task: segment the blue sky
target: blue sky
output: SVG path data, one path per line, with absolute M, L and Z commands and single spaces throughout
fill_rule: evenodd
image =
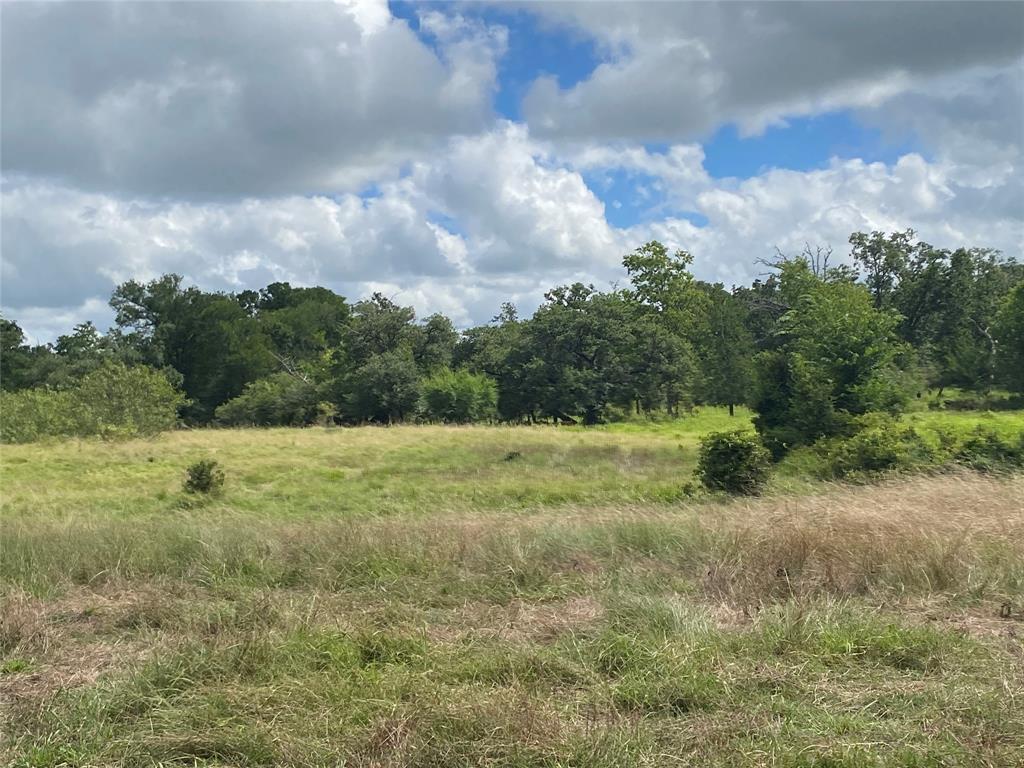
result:
M 937 246 L 984 245 L 1018 256 L 1024 248 L 1024 4 L 975 2 L 797 3 L 436 3 L 342 0 L 336 3 L 272 4 L 242 1 L 229 3 L 19 3 L 2 5 L 2 270 L 0 309 L 42 341 L 84 319 L 110 324 L 109 293 L 118 282 L 176 272 L 207 290 L 240 291 L 270 279 L 328 286 L 354 299 L 380 289 L 424 313 L 446 312 L 461 326 L 487 321 L 509 299 L 529 313 L 550 286 L 579 279 L 604 286 L 622 280 L 621 255 L 652 238 L 692 252 L 697 276 L 734 285 L 756 276 L 758 258 L 810 244 L 832 245 L 841 259 L 851 231 L 913 229 Z

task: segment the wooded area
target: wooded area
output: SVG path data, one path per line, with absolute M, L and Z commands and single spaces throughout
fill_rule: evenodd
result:
M 259 426 L 409 421 L 464 422 L 488 420 L 598 423 L 644 413 L 680 413 L 695 404 L 752 405 L 765 443 L 775 451 L 844 432 L 855 418 L 874 411 L 897 413 L 925 388 L 956 387 L 984 397 L 996 389 L 1024 393 L 1024 265 L 983 248 L 939 249 L 907 232 L 852 234 L 850 241 L 853 266 L 830 263 L 831 250 L 813 249 L 763 262 L 766 275 L 747 286 L 728 288 L 694 279 L 690 254 L 651 241 L 624 257 L 628 286 L 605 291 L 580 283 L 552 288 L 531 318 L 520 318 L 515 307 L 506 303 L 489 324 L 460 331 L 441 313 L 417 321 L 414 311 L 378 293 L 354 303 L 324 287 L 298 288 L 282 282 L 234 294 L 204 292 L 173 273 L 147 283 L 128 281 L 116 287 L 110 300 L 117 325 L 105 334 L 86 322 L 52 344 L 29 346 L 15 321 L 3 319 L 0 381 L 4 390 L 5 440 L 32 439 L 35 433 L 97 433 L 95 413 L 89 427 L 64 423 L 57 411 L 78 413 L 101 404 L 153 401 L 164 411 L 176 407 L 185 423 Z M 166 419 L 156 418 L 143 432 L 166 427 Z

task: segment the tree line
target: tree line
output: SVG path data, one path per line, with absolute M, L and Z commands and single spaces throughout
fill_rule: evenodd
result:
M 295 287 L 282 282 L 238 293 L 205 292 L 170 274 L 148 282 L 126 281 L 112 292 L 115 327 L 104 333 L 84 322 L 52 344 L 29 346 L 15 321 L 0 319 L 0 388 L 8 393 L 76 391 L 97 370 L 114 380 L 139 367 L 158 372 L 183 395 L 178 414 L 186 423 L 260 426 L 410 421 L 467 422 L 485 420 L 594 424 L 635 414 L 679 414 L 696 404 L 751 405 L 766 445 L 776 451 L 846 431 L 857 417 L 873 411 L 897 412 L 924 387 L 955 387 L 982 395 L 999 388 L 1024 393 L 1024 266 L 991 250 L 977 248 L 939 249 L 919 240 L 909 231 L 856 233 L 850 237 L 852 265 L 832 265 L 830 250 L 812 249 L 763 261 L 766 274 L 749 285 L 729 288 L 694 278 L 691 255 L 650 241 L 623 258 L 628 284 L 604 291 L 579 283 L 552 288 L 532 316 L 523 319 L 506 303 L 490 323 L 459 332 L 441 313 L 417 320 L 415 312 L 378 293 L 355 303 L 323 287 Z

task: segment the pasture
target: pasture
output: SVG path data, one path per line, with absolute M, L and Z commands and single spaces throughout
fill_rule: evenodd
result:
M 430 427 L 178 431 L 150 440 L 107 443 L 85 440 L 2 447 L 2 550 L 0 554 L 0 756 L 16 766 L 638 766 L 1020 766 L 1024 745 L 1024 478 L 952 472 L 857 486 L 824 484 L 808 474 L 809 456 L 787 458 L 765 497 L 730 501 L 689 488 L 701 434 L 749 422 L 749 414 L 707 409 L 695 417 L 661 423 L 599 427 Z M 921 429 L 969 429 L 980 421 L 1009 435 L 1021 430 L 1022 414 L 920 413 L 905 416 Z M 200 458 L 215 458 L 228 475 L 224 492 L 209 499 L 181 492 L 184 467 Z

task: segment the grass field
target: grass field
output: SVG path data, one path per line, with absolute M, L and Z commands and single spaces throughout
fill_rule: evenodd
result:
M 1024 478 L 957 474 L 900 479 L 875 486 L 830 486 L 806 478 L 795 460 L 762 499 L 729 501 L 685 493 L 701 433 L 750 421 L 709 409 L 695 418 L 657 424 L 577 428 L 430 427 L 179 432 L 148 441 L 7 446 L 0 448 L 3 528 L 0 556 L 0 761 L 19 766 L 289 765 L 294 766 L 1024 766 Z M 183 468 L 203 456 L 220 460 L 229 480 L 221 497 L 201 501 L 180 492 Z M 1021 428 L 1023 414 L 920 413 L 909 416 L 922 429 L 969 429 L 980 420 L 1008 434 Z

